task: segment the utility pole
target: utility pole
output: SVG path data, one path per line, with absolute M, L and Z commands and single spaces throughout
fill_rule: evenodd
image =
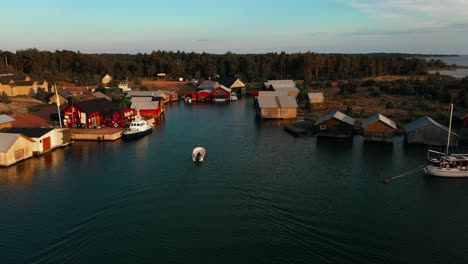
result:
M 57 108 L 59 119 L 60 128 L 62 128 L 62 122 L 60 110 L 60 100 L 58 96 L 57 86 L 55 82 L 55 88 L 56 100 Z

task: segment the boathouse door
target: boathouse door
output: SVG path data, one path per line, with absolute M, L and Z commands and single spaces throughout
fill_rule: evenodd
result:
M 47 137 L 42 140 L 43 148 L 43 152 L 45 152 L 51 149 L 51 141 L 50 137 Z

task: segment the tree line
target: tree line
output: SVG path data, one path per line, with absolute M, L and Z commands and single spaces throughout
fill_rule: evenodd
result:
M 97 84 L 105 74 L 109 74 L 116 79 L 122 80 L 127 79 L 134 80 L 146 78 L 154 78 L 158 72 L 165 73 L 173 78 L 196 79 L 200 80 L 218 76 L 236 76 L 247 82 L 259 82 L 271 79 L 287 79 L 304 80 L 305 82 L 350 79 L 373 76 L 390 75 L 425 75 L 430 67 L 446 67 L 441 61 L 427 61 L 422 58 L 412 58 L 404 54 L 323 54 L 310 52 L 296 53 L 237 54 L 230 52 L 223 54 L 215 54 L 188 52 L 154 51 L 150 53 L 126 54 L 86 54 L 79 52 L 65 50 L 52 52 L 33 49 L 27 49 L 14 52 L 0 51 L 0 56 L 6 63 L 0 63 L 0 73 L 7 72 L 23 72 L 37 79 L 44 79 L 50 82 L 62 80 L 72 81 L 78 84 L 85 85 Z

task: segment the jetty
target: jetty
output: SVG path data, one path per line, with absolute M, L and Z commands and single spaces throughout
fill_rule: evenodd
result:
M 70 129 L 71 131 L 71 136 L 72 140 L 80 140 L 105 141 L 113 141 L 121 138 L 122 137 L 122 133 L 124 130 L 124 128 L 115 128 L 107 127 L 105 128 L 88 129 L 78 128 L 74 128 Z

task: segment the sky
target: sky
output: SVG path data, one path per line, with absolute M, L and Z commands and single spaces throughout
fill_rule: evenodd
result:
M 217 53 L 222 54 L 229 51 L 238 54 L 251 53 L 284 52 L 354 53 L 391 52 L 437 54 L 468 54 L 468 0 L 280 0 L 240 0 L 232 1 L 198 0 L 134 0 L 130 1 L 84 0 L 0 0 L 1 13 L 0 18 L 0 50 L 14 51 L 31 48 L 42 50 L 71 50 L 86 53 L 149 53 L 155 50 Z

